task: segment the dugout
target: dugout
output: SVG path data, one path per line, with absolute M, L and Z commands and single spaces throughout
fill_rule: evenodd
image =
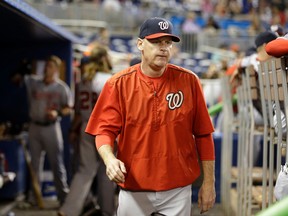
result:
M 27 101 L 25 97 L 25 86 L 15 86 L 11 81 L 11 73 L 18 68 L 20 63 L 24 60 L 38 61 L 45 60 L 47 56 L 54 54 L 60 57 L 64 63 L 64 68 L 61 77 L 69 86 L 73 85 L 72 80 L 73 43 L 83 44 L 83 41 L 70 32 L 57 25 L 51 20 L 23 1 L 7 0 L 2 0 L 0 3 L 0 26 L 1 30 L 0 39 L 1 43 L 0 62 L 1 73 L 0 86 L 0 96 L 1 100 L 0 107 L 0 124 L 9 122 L 11 132 L 17 134 L 22 128 L 24 122 L 27 122 L 28 116 Z M 63 119 L 62 124 L 63 134 L 66 138 L 70 121 L 68 117 Z M 65 164 L 69 159 L 69 145 L 65 139 Z M 23 185 L 20 182 L 21 186 L 17 185 L 11 188 L 19 188 L 16 190 L 21 190 Z M 7 139 L 0 136 L 0 143 Z M 17 173 L 21 170 L 13 170 Z M 15 194 L 10 191 L 9 194 Z

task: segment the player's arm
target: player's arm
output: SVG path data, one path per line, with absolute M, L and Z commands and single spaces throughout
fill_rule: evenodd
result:
M 52 109 L 48 110 L 46 114 L 48 119 L 50 120 L 54 120 L 58 118 L 60 115 L 60 117 L 69 115 L 71 114 L 73 109 L 72 108 L 67 106 L 67 107 L 62 108 L 58 110 L 54 109 Z
M 199 157 L 202 162 L 203 166 L 203 172 L 204 176 L 203 183 L 199 191 L 198 196 L 198 205 L 202 212 L 208 211 L 214 204 L 216 195 L 215 191 L 215 187 L 214 166 L 215 156 L 214 143 L 212 135 L 214 128 L 209 115 L 199 79 L 197 79 L 195 83 L 195 96 L 196 94 L 195 101 L 196 107 L 194 111 L 193 128 L 192 134 L 193 134 L 195 139 L 195 143 Z
M 58 111 L 57 109 L 57 116 L 67 116 L 71 114 L 72 114 L 73 110 L 73 106 L 74 104 L 71 91 L 69 87 L 68 86 L 64 86 L 64 89 L 62 97 L 62 105 Z
M 116 138 L 119 134 L 121 130 L 122 126 L 119 97 L 118 96 L 119 94 L 114 82 L 109 82 L 109 79 L 104 86 L 96 103 L 90 117 L 85 131 L 90 134 L 96 136 L 95 141 L 96 147 L 106 166 L 106 173 L 110 180 L 114 181 L 117 183 L 122 183 L 125 181 L 124 174 L 127 173 L 123 162 L 117 159 L 114 154 L 114 142 Z
M 215 170 L 215 162 L 214 160 L 208 161 L 209 160 L 205 161 L 206 160 L 202 161 L 203 171 L 204 176 L 203 180 L 203 184 L 213 184 L 214 187 L 215 179 L 215 174 L 214 176 Z
M 214 144 L 212 134 L 198 136 L 194 139 L 196 139 L 196 144 L 199 155 L 199 157 L 202 163 L 203 171 L 203 182 L 200 189 L 198 193 L 198 206 L 200 210 L 202 213 L 207 211 L 214 206 L 216 196 L 215 187 L 215 165 Z
M 67 116 L 71 114 L 72 114 L 73 109 L 71 107 L 67 106 L 65 107 L 64 107 L 58 111 L 58 116 Z
M 98 150 L 98 151 L 106 166 L 106 173 L 109 179 L 117 183 L 123 183 L 125 182 L 125 178 L 126 170 L 125 166 L 123 162 L 119 160 L 115 157 L 113 149 L 110 144 L 103 144 Z M 97 138 L 96 141 L 97 143 Z
M 198 193 L 198 207 L 200 208 L 200 212 L 202 213 L 207 211 L 214 206 L 216 196 L 215 187 L 215 178 L 214 174 L 215 166 L 215 161 L 202 161 L 203 172 L 204 178 L 203 177 L 203 182 L 200 189 Z

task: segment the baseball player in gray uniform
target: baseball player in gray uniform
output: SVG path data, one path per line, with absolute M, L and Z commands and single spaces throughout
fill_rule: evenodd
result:
M 29 127 L 29 144 L 31 155 L 31 160 L 32 166 L 39 179 L 43 169 L 45 152 L 49 160 L 49 164 L 53 173 L 58 200 L 62 203 L 64 200 L 69 190 L 67 183 L 67 178 L 66 171 L 63 160 L 63 140 L 61 126 L 60 124 L 61 116 L 70 115 L 73 105 L 72 96 L 68 85 L 59 79 L 58 75 L 61 64 L 61 60 L 56 56 L 50 56 L 45 63 L 44 75 L 43 79 L 35 75 L 25 76 L 25 83 L 27 87 L 29 103 L 29 113 L 31 121 Z
M 97 97 L 100 93 L 106 81 L 112 76 L 109 72 L 109 69 L 103 69 L 108 72 L 100 72 L 98 67 L 99 59 L 102 61 L 107 61 L 107 51 L 102 47 L 98 47 L 96 51 L 101 53 L 94 61 L 81 64 L 82 80 L 77 86 L 76 90 L 75 111 L 75 115 L 71 131 L 75 136 L 77 129 L 81 123 L 79 148 L 80 150 L 80 161 L 78 169 L 74 176 L 70 187 L 70 191 L 63 205 L 58 213 L 59 216 L 76 216 L 80 215 L 85 201 L 88 194 L 91 189 L 91 185 L 96 175 L 97 187 L 97 200 L 104 216 L 113 216 L 115 208 L 114 203 L 114 197 L 115 187 L 114 183 L 109 180 L 106 174 L 106 169 L 102 160 L 96 150 L 94 137 L 84 132 L 91 113 L 97 99 Z

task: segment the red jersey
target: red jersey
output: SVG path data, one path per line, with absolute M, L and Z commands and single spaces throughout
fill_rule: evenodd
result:
M 214 160 L 214 144 L 212 139 L 206 139 L 198 142 L 201 146 L 197 147 L 197 139 L 202 136 L 209 135 L 214 131 L 202 92 L 200 81 L 196 75 L 190 71 L 169 63 L 163 75 L 157 81 L 157 85 L 155 85 L 152 79 L 142 74 L 139 63 L 122 71 L 116 74 L 107 81 L 103 89 L 91 115 L 85 131 L 93 135 L 104 135 L 109 136 L 113 141 L 119 134 L 117 158 L 124 162 L 127 172 L 124 183 L 119 185 L 123 188 L 137 191 L 141 190 L 154 191 L 168 190 L 173 188 L 185 186 L 192 183 L 200 174 L 200 169 L 197 157 L 197 149 L 200 149 L 199 154 L 200 158 L 206 160 Z M 98 149 L 102 145 L 108 143 L 96 143 Z

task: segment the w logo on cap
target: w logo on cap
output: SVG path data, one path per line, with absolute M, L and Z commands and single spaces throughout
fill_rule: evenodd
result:
M 169 28 L 169 23 L 166 21 L 162 21 L 158 23 L 159 26 L 161 30 L 165 30 Z
M 180 38 L 172 33 L 172 30 L 173 26 L 171 22 L 170 21 L 163 18 L 155 17 L 147 19 L 142 25 L 141 25 L 139 34 L 139 38 L 142 39 L 148 39 L 148 40 L 166 36 L 170 36 L 174 42 L 179 42 L 180 40 Z

